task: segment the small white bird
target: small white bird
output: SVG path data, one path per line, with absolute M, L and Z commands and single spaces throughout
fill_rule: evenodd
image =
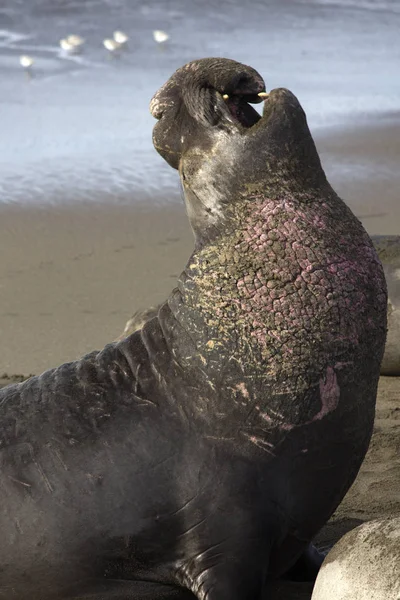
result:
M 121 45 L 126 44 L 129 39 L 128 35 L 121 31 L 115 31 L 113 34 L 114 41 Z
M 71 53 L 76 51 L 76 47 L 72 44 L 65 38 L 63 40 L 62 38 L 59 42 L 61 49 L 67 52 Z
M 122 45 L 113 39 L 104 39 L 103 42 L 104 47 L 111 52 L 114 52 L 120 49 L 121 46 Z
M 158 43 L 163 43 L 169 39 L 169 35 L 165 32 L 161 30 L 154 30 L 153 32 L 153 36 L 154 40 Z
M 20 59 L 20 64 L 23 68 L 28 69 L 30 69 L 32 66 L 34 62 L 33 58 L 29 56 L 25 55 L 21 55 L 19 61 Z
M 69 43 L 76 47 L 83 45 L 85 41 L 81 36 L 74 34 L 70 34 L 72 35 L 68 35 L 66 39 L 68 43 Z
M 78 36 L 74 35 L 71 35 L 66 38 L 61 39 L 59 42 L 60 46 L 64 52 L 71 54 L 79 53 L 84 42 L 84 40 Z

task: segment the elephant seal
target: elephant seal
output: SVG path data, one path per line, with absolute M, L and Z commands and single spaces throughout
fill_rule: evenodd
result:
M 246 600 L 260 598 L 267 579 L 285 573 L 300 561 L 314 577 L 321 558 L 308 544 L 336 508 L 356 476 L 368 446 L 372 430 L 380 364 L 385 344 L 387 295 L 383 271 L 368 234 L 327 182 L 303 111 L 296 97 L 286 89 L 273 89 L 265 102 L 262 118 L 249 104 L 266 95 L 263 79 L 254 69 L 226 59 L 203 59 L 180 68 L 152 99 L 151 112 L 158 120 L 152 136 L 156 149 L 180 174 L 188 214 L 195 237 L 195 248 L 174 290 L 156 316 L 128 338 L 19 384 L 0 389 L 0 445 L 2 472 L 0 491 L 0 593 L 23 600 L 137 598 L 135 579 L 161 586 L 156 597 L 163 596 L 166 584 L 180 588 L 183 597 L 192 592 L 198 600 Z
M 400 596 L 400 517 L 367 522 L 344 535 L 328 554 L 321 568 L 316 580 L 311 600 L 399 600 Z
M 380 259 L 383 265 L 388 289 L 388 309 L 387 320 L 388 330 L 385 351 L 381 366 L 381 375 L 400 375 L 400 236 L 396 235 L 376 235 L 371 238 Z

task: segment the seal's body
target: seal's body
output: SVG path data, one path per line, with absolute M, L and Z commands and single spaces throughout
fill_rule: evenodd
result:
M 188 212 L 197 244 L 174 292 L 155 317 L 126 339 L 26 382 L 0 390 L 2 483 L 1 490 L 0 594 L 12 588 L 18 599 L 86 598 L 127 600 L 135 597 L 133 579 L 170 584 L 192 591 L 199 600 L 253 600 L 260 597 L 267 577 L 283 574 L 306 552 L 310 540 L 331 515 L 353 481 L 367 449 L 372 429 L 379 368 L 385 343 L 386 295 L 384 274 L 371 242 L 361 225 L 327 183 L 298 100 L 287 90 L 272 91 L 261 119 L 243 98 L 255 100 L 265 86 L 256 71 L 232 61 L 213 59 L 191 63 L 177 72 L 152 100 L 152 113 L 160 119 L 154 130 L 154 145 L 172 166 L 179 166 Z

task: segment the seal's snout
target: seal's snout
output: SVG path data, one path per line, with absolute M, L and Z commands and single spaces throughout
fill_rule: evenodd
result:
M 209 58 L 191 62 L 177 70 L 167 82 L 159 89 L 150 102 L 150 112 L 158 121 L 153 130 L 153 140 L 155 148 L 172 167 L 177 168 L 184 152 L 195 145 L 204 150 L 212 147 L 215 131 L 241 131 L 245 128 L 250 128 L 260 120 L 260 116 L 250 103 L 261 103 L 265 94 L 265 82 L 257 71 L 250 67 L 229 59 Z
M 250 72 L 245 71 L 233 76 L 230 81 L 226 82 L 222 79 L 221 83 L 224 83 L 224 99 L 230 96 L 245 98 L 248 103 L 258 103 L 262 101 L 262 95 L 265 94 L 265 84 L 263 78 L 253 69 L 246 67 Z
M 167 110 L 180 103 L 180 92 L 179 88 L 171 78 L 158 90 L 151 100 L 149 107 L 151 115 L 159 121 L 162 117 Z
M 150 103 L 150 112 L 158 120 L 169 116 L 178 109 L 186 111 L 192 119 L 204 126 L 220 126 L 222 122 L 239 124 L 245 127 L 250 127 L 258 120 L 259 116 L 249 105 L 262 102 L 266 93 L 264 80 L 254 69 L 231 60 L 225 59 L 202 59 L 188 64 L 177 70 L 174 74 L 160 89 L 154 96 Z

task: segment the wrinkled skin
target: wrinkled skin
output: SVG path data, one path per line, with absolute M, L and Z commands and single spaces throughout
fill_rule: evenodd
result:
M 196 61 L 178 70 L 152 100 L 151 109 L 158 120 L 153 136 L 156 149 L 179 170 L 196 245 L 177 287 L 155 317 L 126 339 L 28 381 L 0 390 L 2 479 L 0 490 L 0 596 L 25 600 L 76 599 L 190 598 L 188 589 L 200 600 L 258 600 L 263 594 L 266 579 L 280 575 L 299 565 L 314 577 L 320 559 L 308 544 L 334 511 L 354 479 L 366 452 L 372 430 L 379 368 L 385 341 L 387 300 L 384 274 L 370 240 L 360 223 L 327 183 L 300 104 L 288 90 L 271 91 L 261 119 L 245 100 L 257 100 L 265 85 L 254 69 L 223 59 Z M 134 579 L 148 582 L 139 589 Z
M 144 326 L 146 322 L 153 318 L 157 316 L 159 310 L 161 305 L 153 307 L 147 309 L 135 311 L 131 318 L 127 322 L 125 326 L 124 330 L 116 339 L 116 341 L 120 341 L 124 339 L 136 331 L 140 330 Z
M 380 374 L 387 376 L 400 376 L 400 235 L 372 235 L 371 239 L 380 260 L 383 266 L 388 290 L 387 331 L 387 335 L 384 355 L 381 363 Z M 124 330 L 118 339 L 123 339 L 137 330 L 142 328 L 145 322 L 157 315 L 161 305 L 147 309 L 136 311 L 126 323 Z

